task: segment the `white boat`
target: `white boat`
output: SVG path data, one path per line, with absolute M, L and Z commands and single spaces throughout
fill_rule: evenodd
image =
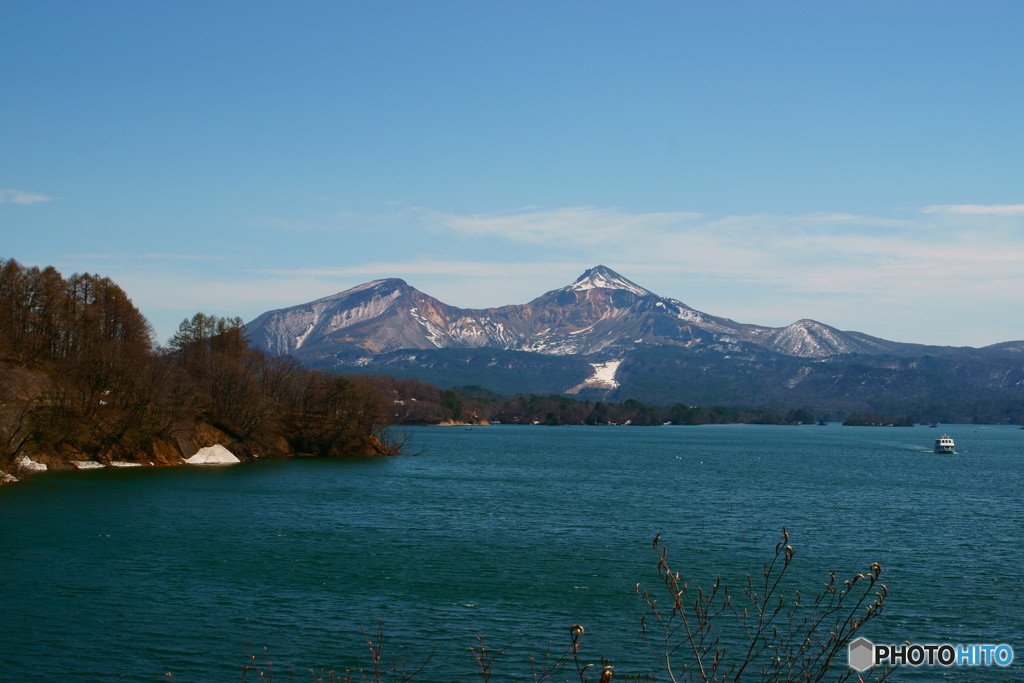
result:
M 955 444 L 953 439 L 947 435 L 943 435 L 943 436 L 935 440 L 935 453 L 955 453 Z

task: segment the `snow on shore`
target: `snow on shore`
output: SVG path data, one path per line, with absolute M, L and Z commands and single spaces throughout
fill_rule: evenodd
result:
M 209 465 L 230 464 L 239 463 L 240 459 L 222 445 L 218 444 L 213 446 L 200 449 L 196 454 L 185 460 L 186 464 L 197 465 Z
M 49 468 L 46 464 L 33 461 L 28 455 L 21 455 L 14 463 L 16 469 L 19 469 L 27 471 L 45 471 Z

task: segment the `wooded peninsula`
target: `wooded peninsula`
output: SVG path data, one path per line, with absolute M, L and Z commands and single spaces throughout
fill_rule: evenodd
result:
M 54 467 L 69 466 L 77 462 L 159 464 L 177 464 L 200 448 L 221 444 L 242 459 L 302 454 L 321 455 L 380 455 L 398 452 L 386 434 L 389 412 L 380 390 L 356 379 L 305 369 L 289 358 L 271 358 L 248 347 L 241 318 L 225 318 L 199 313 L 183 322 L 167 348 L 157 347 L 152 328 L 122 289 L 108 278 L 87 274 L 64 278 L 53 268 L 26 267 L 13 260 L 0 261 L 0 471 L 11 472 L 23 457 Z

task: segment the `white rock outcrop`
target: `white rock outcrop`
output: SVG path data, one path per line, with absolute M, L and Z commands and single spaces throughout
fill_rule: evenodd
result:
M 232 464 L 240 462 L 239 458 L 222 445 L 218 444 L 213 446 L 202 448 L 196 454 L 185 460 L 186 464 L 197 465 L 209 465 Z

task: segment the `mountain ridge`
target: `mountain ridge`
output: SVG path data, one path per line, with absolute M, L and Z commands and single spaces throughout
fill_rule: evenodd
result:
M 308 367 L 339 371 L 414 377 L 443 388 L 474 384 L 502 394 L 541 393 L 611 401 L 634 399 L 655 404 L 711 405 L 778 410 L 813 408 L 838 418 L 856 410 L 918 416 L 929 422 L 971 421 L 994 422 L 1024 420 L 1024 341 L 1010 341 L 981 348 L 936 346 L 891 341 L 804 318 L 782 328 L 751 325 L 705 313 L 672 298 L 659 296 L 602 265 L 587 270 L 572 283 L 523 303 L 482 309 L 452 307 L 396 278 L 376 280 L 311 302 L 262 314 L 245 328 L 254 346 L 274 355 L 290 355 Z
M 732 340 L 754 344 L 773 352 L 805 358 L 821 358 L 850 353 L 895 353 L 906 345 L 857 332 L 844 332 L 818 321 L 802 319 L 780 328 L 741 323 L 694 309 L 676 299 L 659 296 L 605 266 L 597 264 L 567 286 L 547 292 L 526 303 L 479 309 L 466 309 L 450 306 L 394 277 L 375 280 L 311 302 L 264 313 L 246 326 L 256 346 L 276 355 L 289 354 L 305 360 L 363 352 L 372 355 L 403 349 L 456 348 L 493 348 L 559 355 L 613 353 L 641 343 L 690 347 Z

